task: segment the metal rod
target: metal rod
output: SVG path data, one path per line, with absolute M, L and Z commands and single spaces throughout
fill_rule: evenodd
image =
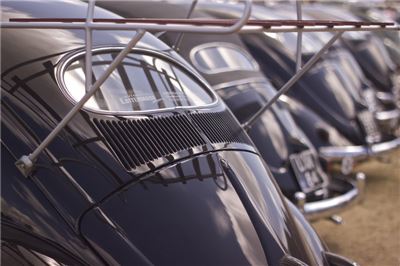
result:
M 344 32 L 338 32 L 323 46 L 319 52 L 312 56 L 312 58 L 282 87 L 263 107 L 246 122 L 243 126 L 244 130 L 249 130 L 252 126 L 262 114 L 278 100 L 280 96 L 284 94 L 304 75 L 321 57 Z
M 144 30 L 139 30 L 133 38 L 129 42 L 126 46 L 118 55 L 104 72 L 101 76 L 93 85 L 90 89 L 82 98 L 69 112 L 60 122 L 40 144 L 31 154 L 22 156 L 16 163 L 17 166 L 28 175 L 29 175 L 31 168 L 39 155 L 51 142 L 79 111 L 83 106 L 94 94 L 100 87 L 103 83 L 115 69 L 122 61 L 125 57 L 143 36 L 144 36 L 145 32 Z
M 396 25 L 386 26 L 378 26 L 372 25 L 374 26 L 362 26 L 358 27 L 354 26 L 336 26 L 332 27 L 326 26 L 306 26 L 302 28 L 295 26 L 273 26 L 267 29 L 261 26 L 245 26 L 238 32 L 242 34 L 247 34 L 267 32 L 273 32 L 277 33 L 288 32 L 330 32 L 342 32 L 359 31 L 357 32 L 366 31 L 372 31 L 370 32 L 379 31 L 400 31 L 400 26 Z
M 85 27 L 85 45 L 86 49 L 85 60 L 85 92 L 88 92 L 92 84 L 92 31 L 89 27 Z M 89 0 L 88 8 L 87 11 L 86 24 L 93 22 L 94 8 L 95 4 L 95 0 Z
M 115 23 L 119 24 L 136 23 L 159 24 L 163 25 L 168 24 L 172 24 L 204 26 L 231 26 L 237 22 L 237 19 L 210 19 L 202 18 L 198 19 L 166 18 L 94 18 L 92 22 L 101 23 Z M 254 19 L 249 19 L 246 24 L 250 26 L 262 26 L 267 28 L 273 26 L 296 26 L 300 27 L 311 26 L 331 26 L 329 27 L 338 26 L 392 26 L 396 24 L 392 22 L 374 22 L 331 20 L 286 20 L 255 19 Z M 9 22 L 34 22 L 57 23 L 73 23 L 86 22 L 86 19 L 82 18 L 10 18 Z
M 30 28 L 37 29 L 41 28 L 46 29 L 84 29 L 87 27 L 94 30 L 135 30 L 158 31 L 188 32 L 198 33 L 221 34 L 229 34 L 237 32 L 246 24 L 251 14 L 252 0 L 245 0 L 245 5 L 243 15 L 233 25 L 227 26 L 194 26 L 189 23 L 186 25 L 162 25 L 154 23 L 144 23 L 124 24 L 106 23 L 94 22 L 88 23 L 76 22 L 72 23 L 54 22 L 1 22 L 0 27 L 5 28 Z
M 178 36 L 173 46 L 171 47 L 175 50 L 178 50 L 181 43 L 183 39 L 184 34 L 182 31 Z M 193 0 L 192 3 L 192 4 L 189 9 L 188 13 L 186 17 L 188 19 L 190 18 L 197 4 L 198 0 Z
M 297 41 L 296 60 L 296 71 L 297 73 L 300 69 L 302 65 L 302 36 L 303 32 L 301 31 L 300 30 L 297 34 Z M 302 19 L 302 13 L 301 4 L 301 0 L 297 0 L 296 2 L 297 18 L 300 22 Z
M 0 28 L 11 28 L 15 29 L 19 28 L 30 29 L 84 29 L 88 27 L 93 30 L 135 30 L 142 29 L 152 31 L 165 31 L 176 32 L 220 34 L 232 32 L 224 30 L 228 27 L 210 25 L 205 22 L 201 25 L 208 25 L 210 26 L 189 26 L 190 22 L 186 24 L 173 24 L 161 25 L 154 23 L 117 24 L 113 23 L 93 22 L 88 24 L 84 23 L 73 23 L 51 22 L 0 22 Z M 277 25 L 273 25 L 267 28 L 261 25 L 256 25 L 250 24 L 243 27 L 238 30 L 241 33 L 277 32 L 328 32 L 351 31 L 400 31 L 400 26 L 396 25 L 364 25 L 358 26 L 350 25 L 342 26 L 336 25 L 332 26 L 324 25 L 307 25 L 309 26 L 285 25 L 281 26 Z

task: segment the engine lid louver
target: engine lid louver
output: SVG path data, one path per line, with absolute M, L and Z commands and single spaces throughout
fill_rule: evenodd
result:
M 191 149 L 195 147 L 203 146 L 209 143 L 233 143 L 233 142 L 250 144 L 248 138 L 229 112 L 225 112 L 215 113 L 198 113 L 187 116 L 183 114 L 159 117 L 139 119 L 116 120 L 102 119 L 93 119 L 93 122 L 102 136 L 104 141 L 111 149 L 117 158 L 128 171 L 159 158 L 168 156 L 177 152 Z
M 226 112 L 206 113 L 199 113 L 190 115 L 211 142 L 212 143 L 243 143 L 250 144 L 248 137 L 238 123 L 229 112 L 225 111 Z

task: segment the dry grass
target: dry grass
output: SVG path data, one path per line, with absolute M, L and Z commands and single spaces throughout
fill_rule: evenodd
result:
M 320 235 L 332 251 L 353 259 L 361 265 L 375 266 L 396 266 L 400 265 L 400 150 L 398 150 L 390 156 L 391 163 L 384 163 L 376 161 L 365 163 L 360 165 L 357 170 L 365 172 L 367 176 L 366 194 L 363 202 L 342 214 L 345 223 L 341 225 L 336 225 L 331 222 L 326 220 L 317 222 L 313 224 Z

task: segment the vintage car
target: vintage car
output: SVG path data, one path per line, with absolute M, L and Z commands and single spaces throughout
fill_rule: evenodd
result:
M 352 32 L 343 34 L 342 42 L 354 55 L 356 59 L 359 63 L 368 79 L 372 81 L 379 92 L 377 96 L 380 100 L 388 105 L 396 105 L 400 109 L 400 72 L 392 58 L 397 59 L 389 54 L 381 37 L 375 35 L 369 32 Z M 324 7 L 317 5 L 306 5 L 303 10 L 308 14 L 316 18 L 332 19 L 337 20 L 361 20 L 347 9 L 342 7 L 328 5 Z M 398 32 L 384 33 L 390 36 L 394 35 L 394 41 L 399 41 Z M 398 46 L 396 50 L 391 49 L 392 52 L 398 52 Z M 384 21 L 390 21 L 389 18 Z
M 357 176 L 358 182 L 349 182 L 353 177 L 345 177 L 341 174 L 334 176 L 327 174 L 325 169 L 321 166 L 317 152 L 310 140 L 296 124 L 284 103 L 278 102 L 272 106 L 271 110 L 267 110 L 248 130 L 249 135 L 272 172 L 274 177 L 285 196 L 291 200 L 301 208 L 306 217 L 312 220 L 319 218 L 331 217 L 354 203 L 361 197 L 364 176 L 361 172 Z M 232 111 L 236 117 L 243 125 L 275 94 L 276 90 L 260 70 L 259 66 L 237 35 L 219 36 L 220 35 L 188 34 L 182 36 L 178 33 L 164 33 L 159 37 L 170 46 L 175 46 L 179 52 L 211 85 Z M 155 8 L 148 1 L 114 1 L 112 2 L 100 2 L 99 5 L 127 18 L 176 18 L 188 12 L 187 5 L 181 4 L 159 3 Z M 194 10 L 190 17 L 204 19 L 210 16 Z M 312 123 L 312 118 L 303 117 Z
M 296 207 L 284 198 L 255 147 L 234 116 L 199 74 L 184 60 L 169 47 L 147 32 L 81 109 L 27 169 L 18 158 L 31 153 L 85 94 L 85 31 L 78 29 L 40 29 L 34 26 L 30 29 L 2 28 L 1 48 L 2 89 L 1 144 L 2 205 L 1 212 L 2 265 L 44 265 L 142 265 L 155 264 L 178 265 L 353 265 L 353 262 L 327 251 L 315 232 Z M 86 18 L 87 3 L 75 1 L 2 1 L 2 22 L 13 18 L 78 18 Z M 126 43 L 140 37 L 140 31 L 93 31 L 92 79 L 103 80 L 103 73 L 119 56 Z M 95 18 L 121 18 L 110 12 L 96 7 Z
M 312 138 L 309 134 L 310 128 L 298 115 L 298 108 L 289 100 L 289 106 L 297 123 L 309 137 L 312 142 L 319 150 L 320 155 L 329 161 L 358 160 L 365 159 L 371 156 L 379 156 L 400 146 L 400 138 L 391 130 L 387 131 L 378 124 L 375 112 L 369 109 L 369 105 L 364 96 L 355 92 L 364 90 L 350 87 L 354 82 L 348 81 L 350 74 L 345 72 L 337 62 L 344 61 L 342 57 L 333 59 L 328 54 L 327 59 L 323 58 L 293 86 L 287 95 L 303 104 L 315 112 L 338 131 L 353 144 L 347 145 L 334 146 L 324 144 L 323 138 L 329 138 L 329 133 L 324 132 L 316 138 Z M 292 33 L 266 33 L 258 33 L 242 34 L 242 39 L 259 64 L 261 69 L 276 87 L 280 88 L 295 73 L 296 35 Z M 243 8 L 239 5 L 213 3 L 199 5 L 199 9 L 219 18 L 236 18 Z M 303 34 L 303 60 L 306 61 L 322 47 L 324 42 L 313 34 Z M 254 5 L 252 13 L 254 19 L 289 19 L 278 9 L 267 8 L 261 5 Z M 389 123 L 389 128 L 397 126 L 398 117 L 383 120 Z M 393 107 L 397 115 L 399 110 Z M 357 100 L 356 96 L 364 99 Z
M 366 21 L 374 22 L 381 21 L 390 21 L 400 23 L 399 19 L 400 17 L 400 12 L 393 7 L 381 8 L 368 5 L 364 5 L 360 2 L 358 5 L 348 6 L 347 8 L 354 14 L 362 19 Z M 387 32 L 383 31 L 373 33 L 380 38 L 388 52 L 391 60 L 392 60 L 398 70 L 400 69 L 400 34 L 397 32 Z

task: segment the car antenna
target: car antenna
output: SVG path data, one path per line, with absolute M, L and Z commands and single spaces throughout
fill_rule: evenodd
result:
M 171 47 L 176 51 L 180 50 L 179 49 L 179 47 L 182 41 L 184 36 L 184 32 L 181 32 L 177 37 L 177 38 L 173 46 Z M 188 13 L 186 17 L 186 19 L 189 19 L 191 16 L 198 2 L 198 0 L 193 0 L 191 5 L 188 11 Z

